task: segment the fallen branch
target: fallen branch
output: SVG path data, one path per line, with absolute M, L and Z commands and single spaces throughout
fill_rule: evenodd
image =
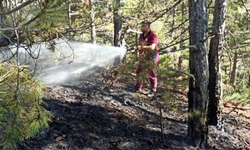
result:
M 250 110 L 250 107 L 245 107 L 234 105 L 232 105 L 224 104 L 224 107 L 236 109 L 243 110 L 243 111 Z

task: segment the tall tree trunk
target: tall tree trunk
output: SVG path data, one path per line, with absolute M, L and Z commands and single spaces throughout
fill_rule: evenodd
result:
M 181 21 L 184 22 L 185 18 L 185 7 L 186 9 L 185 5 L 185 1 L 183 1 L 181 7 L 182 17 Z M 182 64 L 183 60 L 182 56 L 183 55 L 179 56 L 178 63 L 178 69 L 180 69 L 181 71 L 182 67 Z M 184 33 L 180 38 L 181 38 L 180 41 L 181 41 L 180 43 L 180 47 L 181 49 L 184 45 L 184 40 L 183 42 L 184 37 Z M 185 24 L 182 24 L 181 29 L 182 34 L 185 29 Z
M 231 85 L 235 86 L 236 82 L 237 69 L 238 63 L 238 54 L 237 49 L 234 54 L 233 63 L 233 65 L 231 69 L 230 78 L 230 85 Z
M 174 7 L 173 12 L 172 16 L 173 14 L 172 18 L 173 16 L 172 23 L 171 28 L 172 26 L 171 32 L 172 30 L 171 36 L 174 37 L 175 37 L 175 32 L 174 28 L 175 24 L 175 14 L 176 12 Z
M 222 96 L 222 90 L 221 69 L 221 59 L 224 41 L 225 24 L 226 14 L 227 0 L 216 0 L 215 3 L 214 13 L 213 24 L 213 28 L 214 26 L 212 33 L 214 36 L 211 40 L 210 44 L 209 59 L 209 96 L 208 117 L 208 124 L 211 125 L 222 125 L 221 118 L 220 113 L 221 115 L 221 109 L 219 108 L 223 107 Z
M 9 45 L 10 44 L 10 40 L 13 40 L 12 36 L 10 39 L 9 39 L 5 37 L 2 36 L 2 34 L 0 34 L 0 47 L 5 47 Z M 7 2 L 3 0 L 0 0 L 0 11 L 4 11 L 5 6 L 6 8 Z M 0 23 L 4 23 L 4 20 L 5 16 L 4 15 L 0 15 Z
M 121 34 L 122 24 L 121 15 L 121 11 L 120 0 L 114 0 L 115 4 L 114 8 L 114 12 L 112 13 L 114 13 L 113 17 L 114 17 L 113 21 L 114 19 L 114 46 L 121 46 L 120 36 Z
M 190 73 L 194 75 L 196 79 L 190 78 L 189 82 L 188 103 L 189 103 L 188 108 L 188 133 L 190 145 L 191 144 L 197 147 L 198 143 L 201 148 L 206 144 L 207 131 L 207 127 L 206 123 L 207 119 L 207 107 L 209 98 L 208 95 L 208 81 L 209 77 L 208 70 L 208 61 L 206 40 L 207 34 L 207 21 L 206 0 L 189 0 L 189 19 L 190 25 L 189 29 L 190 35 L 190 45 L 196 46 L 196 48 L 190 48 L 190 58 L 189 63 L 190 69 Z
M 0 0 L 0 11 L 3 12 L 3 0 Z M 3 23 L 3 15 L 0 15 L 0 23 Z
M 90 0 L 89 2 L 90 4 L 90 8 L 91 22 L 91 42 L 92 44 L 96 44 L 96 32 L 95 21 L 95 17 L 94 4 L 94 0 Z
M 248 85 L 250 88 L 250 69 L 249 67 L 248 76 Z

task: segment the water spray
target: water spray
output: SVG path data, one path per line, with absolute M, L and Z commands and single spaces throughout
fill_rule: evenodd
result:
M 53 85 L 64 84 L 68 82 L 94 73 L 95 68 L 112 67 L 119 65 L 120 62 L 126 53 L 126 49 L 118 47 L 97 45 L 83 43 L 77 42 L 66 42 L 62 40 L 55 40 L 55 47 L 54 51 L 48 49 L 44 43 L 40 45 L 34 45 L 31 49 L 40 48 L 40 56 L 36 60 L 36 65 L 35 63 L 25 49 L 20 49 L 20 63 L 28 65 L 33 69 L 36 67 L 36 73 L 39 79 L 40 79 L 49 85 Z M 38 50 L 33 50 L 35 54 L 34 55 L 38 54 Z M 13 56 L 10 52 L 8 57 Z

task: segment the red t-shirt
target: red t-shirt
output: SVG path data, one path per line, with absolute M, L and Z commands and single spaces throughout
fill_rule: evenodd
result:
M 156 34 L 152 31 L 150 30 L 148 34 L 145 36 L 144 36 L 143 32 L 140 36 L 140 42 L 146 43 L 144 44 L 146 45 L 156 44 L 156 47 L 155 48 L 158 53 L 158 38 Z

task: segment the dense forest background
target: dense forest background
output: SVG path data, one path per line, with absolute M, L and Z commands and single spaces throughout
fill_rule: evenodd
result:
M 162 98 L 169 109 L 178 111 L 172 91 L 177 89 L 186 92 L 188 96 L 188 134 L 191 145 L 197 145 L 201 147 L 205 144 L 208 125 L 221 126 L 222 122 L 220 115 L 224 106 L 248 111 L 250 100 L 250 61 L 249 57 L 250 47 L 250 0 L 202 0 L 196 1 L 186 0 L 67 0 L 0 0 L 0 118 L 0 148 L 7 149 L 15 149 L 18 143 L 28 138 L 33 137 L 48 127 L 53 117 L 51 113 L 43 107 L 42 98 L 46 87 L 33 75 L 37 72 L 26 64 L 20 63 L 19 51 L 22 47 L 30 57 L 30 61 L 36 62 L 40 52 L 40 48 L 34 49 L 34 45 L 45 43 L 50 51 L 57 51 L 54 40 L 60 38 L 69 41 L 76 41 L 101 45 L 109 45 L 118 47 L 135 46 L 138 41 L 138 35 L 130 30 L 140 31 L 140 23 L 144 20 L 152 21 L 151 28 L 159 37 L 159 50 L 162 54 L 158 68 L 159 86 L 166 91 Z M 132 83 L 133 79 L 129 78 L 131 70 L 135 69 L 133 65 L 135 60 L 132 53 L 127 56 L 127 62 L 120 67 L 118 76 Z

